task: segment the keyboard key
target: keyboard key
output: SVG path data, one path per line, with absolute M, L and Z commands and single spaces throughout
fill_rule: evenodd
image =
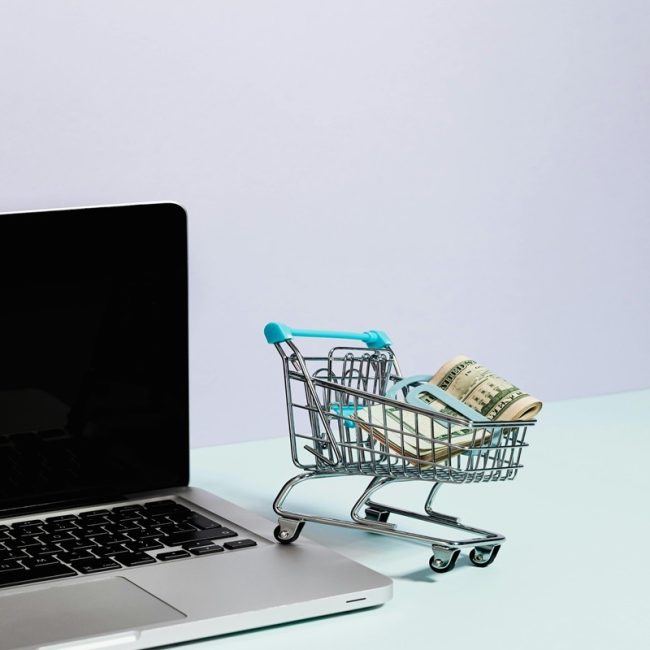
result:
M 250 547 L 258 545 L 254 540 L 246 539 L 242 540 L 237 540 L 230 542 L 224 543 L 224 547 L 230 550 L 234 550 L 236 549 Z
M 45 524 L 44 529 L 49 533 L 55 533 L 67 531 L 76 531 L 80 529 L 76 522 L 72 520 L 65 520 L 67 521 L 62 521 Z
M 177 523 L 184 520 L 191 512 L 187 507 L 177 505 L 173 508 L 166 508 L 159 512 L 158 510 L 151 511 L 147 510 L 143 513 L 144 516 L 152 520 L 167 518 L 167 520 L 162 523 Z
M 84 574 L 93 573 L 114 569 L 118 569 L 122 566 L 109 558 L 96 558 L 94 559 L 79 560 L 70 563 L 74 568 Z
M 33 546 L 40 546 L 42 543 L 35 538 L 31 537 L 24 537 L 13 540 L 8 540 L 4 542 L 5 546 L 11 550 L 22 549 L 27 548 Z
M 6 550 L 2 549 L 4 550 L 0 550 L 0 562 L 4 562 L 10 560 L 17 560 L 28 556 L 24 550 L 20 549 L 10 549 Z
M 215 546 L 211 540 L 198 540 L 188 543 L 182 544 L 182 548 L 186 550 L 190 550 L 193 548 L 208 546 Z
M 125 513 L 135 511 L 139 511 L 143 510 L 143 506 L 139 504 L 127 504 L 129 505 L 120 506 L 112 508 L 112 513 Z
M 3 532 L 9 530 L 9 527 L 6 525 L 0 525 L 0 532 Z
M 71 552 L 60 552 L 57 556 L 60 561 L 70 564 L 70 563 L 81 560 L 94 559 L 94 556 L 87 550 L 81 550 L 83 551 Z
M 189 525 L 182 524 L 176 525 L 177 524 L 172 524 L 168 526 L 159 526 L 158 529 L 163 534 L 168 536 L 173 535 L 183 534 L 196 532 L 197 529 Z
M 108 517 L 102 516 L 95 516 L 77 520 L 77 524 L 83 529 L 93 526 L 101 526 L 113 523 Z
M 23 568 L 0 572 L 0 586 L 10 586 L 45 580 L 77 575 L 74 570 L 60 563 L 58 564 L 50 564 L 32 569 Z
M 162 542 L 169 546 L 179 546 L 190 542 L 209 539 L 219 539 L 237 536 L 237 533 L 224 527 L 216 528 L 173 535 L 161 538 Z
M 221 527 L 220 524 L 212 520 L 197 513 L 192 513 L 185 521 L 185 523 L 188 523 L 197 528 L 202 530 L 205 529 L 209 529 Z
M 160 532 L 155 530 L 143 530 L 141 531 L 129 531 L 128 536 L 132 539 L 136 541 L 156 540 L 158 538 L 162 536 Z
M 68 542 L 77 541 L 74 537 L 67 532 L 63 532 L 59 533 L 47 533 L 40 536 L 40 538 L 43 542 L 50 543 L 58 544 L 62 542 Z
M 140 541 L 127 542 L 123 545 L 133 552 L 156 550 L 164 548 L 163 544 L 160 543 L 154 540 L 138 540 Z
M 147 516 L 144 522 L 145 526 L 153 527 L 161 525 L 167 525 L 173 523 L 166 515 L 150 515 L 152 516 Z
M 0 530 L 0 542 L 4 541 L 2 540 L 12 539 L 11 535 L 7 532 L 3 531 Z
M 51 544 L 44 544 L 40 546 L 29 547 L 28 552 L 34 557 L 38 557 L 57 554 L 62 552 L 62 548 L 57 545 Z
M 155 527 L 158 532 L 165 535 L 168 533 L 166 532 L 175 528 L 176 524 L 175 522 L 167 521 L 166 523 L 159 525 Z
M 92 540 L 88 539 L 80 539 L 82 540 L 66 541 L 62 542 L 59 544 L 63 549 L 64 551 L 71 552 L 76 552 L 81 550 L 92 549 L 97 548 L 97 546 Z
M 164 553 L 160 553 L 155 557 L 162 561 L 166 561 L 184 558 L 192 556 L 186 551 L 182 550 L 180 551 L 176 551 Z
M 96 556 L 104 557 L 118 554 L 128 552 L 128 549 L 124 545 L 116 543 L 112 543 L 106 545 L 94 547 L 92 551 Z
M 144 504 L 144 507 L 147 513 L 154 514 L 161 514 L 169 512 L 173 512 L 179 508 L 179 504 L 174 501 L 170 500 L 162 500 Z
M 99 539 L 99 543 L 103 545 L 114 544 L 121 544 L 128 541 L 132 540 L 124 534 L 116 534 L 114 535 L 109 535 L 103 536 Z M 98 539 L 96 536 L 92 539 Z
M 129 531 L 137 531 L 142 530 L 140 526 L 133 522 L 125 522 L 121 523 L 106 524 L 104 527 L 109 533 L 114 535 L 126 533 L 128 534 Z
M 25 528 L 25 527 L 29 528 L 30 527 L 43 525 L 44 522 L 41 520 L 25 520 L 27 521 L 16 522 L 12 524 L 12 529 Z
M 50 517 L 45 519 L 45 522 L 51 524 L 70 521 L 74 521 L 78 520 L 78 516 L 69 514 L 71 515 L 62 515 Z
M 74 533 L 76 538 L 91 538 L 105 536 L 109 535 L 108 531 L 100 525 L 95 525 L 89 526 L 80 529 Z
M 34 537 L 43 533 L 43 529 L 39 526 L 26 526 L 18 528 L 12 530 L 12 534 L 17 538 L 22 537 Z
M 111 514 L 110 519 L 115 522 L 120 523 L 135 521 L 138 521 L 142 519 L 142 514 L 138 511 L 127 511 L 127 512 Z
M 192 554 L 196 556 L 200 556 L 219 552 L 223 552 L 223 547 L 216 545 L 206 546 L 193 548 L 189 549 Z
M 116 558 L 118 561 L 126 566 L 139 566 L 141 565 L 155 563 L 155 559 L 149 555 L 143 552 L 136 552 L 132 553 L 125 553 L 121 554 Z
M 29 569 L 39 568 L 39 567 L 52 564 L 59 564 L 59 560 L 50 556 L 43 556 L 45 557 L 27 558 L 22 560 L 22 564 Z
M 92 518 L 98 517 L 102 517 L 110 514 L 108 510 L 104 509 L 95 509 L 97 510 L 86 511 L 79 514 L 79 517 L 86 520 Z
M 22 568 L 18 562 L 14 561 L 4 561 L 0 563 L 0 573 L 7 571 L 11 571 Z

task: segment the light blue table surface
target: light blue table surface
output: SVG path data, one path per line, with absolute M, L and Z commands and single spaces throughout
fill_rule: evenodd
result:
M 493 565 L 484 569 L 473 567 L 463 555 L 452 573 L 436 575 L 428 568 L 429 547 L 368 533 L 307 523 L 303 534 L 395 580 L 393 600 L 378 608 L 210 639 L 190 644 L 196 648 L 265 648 L 399 648 L 441 647 L 450 650 L 493 648 L 521 650 L 525 648 L 620 649 L 650 647 L 650 430 L 650 390 L 547 404 L 529 438 L 530 446 L 522 457 L 525 467 L 513 482 L 442 487 L 437 509 L 460 517 L 465 522 L 506 534 L 507 540 Z M 299 471 L 290 462 L 288 437 L 192 450 L 192 483 L 273 520 L 272 499 L 285 480 Z M 364 482 L 345 477 L 315 482 L 314 489 L 295 494 L 289 505 L 311 512 L 347 514 Z M 422 506 L 427 484 L 404 484 L 393 489 L 394 499 L 410 507 Z M 215 585 L 215 592 L 222 593 L 234 585 Z M 246 586 L 254 590 L 254 576 Z

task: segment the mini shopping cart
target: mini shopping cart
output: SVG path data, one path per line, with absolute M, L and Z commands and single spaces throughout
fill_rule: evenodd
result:
M 430 544 L 433 552 L 428 563 L 433 571 L 443 573 L 452 570 L 462 549 L 470 548 L 469 558 L 474 565 L 484 568 L 493 562 L 505 537 L 499 534 L 461 524 L 458 518 L 437 512 L 432 507 L 433 500 L 443 483 L 468 483 L 513 480 L 521 466 L 520 461 L 527 430 L 535 421 L 486 421 L 482 415 L 429 382 L 431 376 L 403 377 L 389 338 L 385 333 L 375 330 L 360 333 L 295 329 L 279 323 L 268 323 L 264 331 L 268 343 L 274 344 L 282 359 L 292 460 L 303 472 L 292 478 L 282 488 L 272 504 L 279 520 L 274 535 L 278 542 L 287 544 L 297 540 L 306 521 L 354 528 Z M 348 520 L 289 511 L 283 507 L 290 492 L 298 485 L 309 480 L 346 475 L 371 477 L 369 484 L 353 506 Z M 372 499 L 377 491 L 392 483 L 413 480 L 432 482 L 422 513 L 409 511 Z M 470 533 L 471 537 L 460 540 L 445 539 L 399 529 L 389 518 L 392 514 Z M 363 341 L 366 347 L 333 347 L 326 356 L 303 356 L 293 340 L 296 336 Z M 419 399 L 423 390 L 455 410 L 460 416 L 443 415 Z

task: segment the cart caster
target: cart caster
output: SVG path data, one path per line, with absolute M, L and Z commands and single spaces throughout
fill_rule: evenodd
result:
M 304 526 L 304 521 L 299 521 L 283 520 L 274 530 L 274 536 L 277 541 L 282 544 L 289 544 L 297 540 L 300 535 L 301 531 Z
M 371 521 L 383 523 L 387 522 L 390 512 L 386 510 L 369 507 L 365 509 L 365 513 L 366 519 Z
M 492 547 L 477 547 L 471 550 L 469 554 L 469 558 L 472 563 L 473 564 L 478 567 L 487 567 L 495 560 L 500 548 L 500 544 Z
M 460 549 L 450 552 L 437 553 L 431 556 L 429 560 L 429 565 L 432 570 L 437 573 L 445 573 L 451 571 L 455 566 L 457 560 L 460 554 Z

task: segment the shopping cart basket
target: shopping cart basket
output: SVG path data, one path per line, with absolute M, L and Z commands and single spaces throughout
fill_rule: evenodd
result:
M 431 544 L 433 554 L 428 562 L 433 572 L 444 573 L 453 568 L 462 549 L 470 548 L 469 558 L 474 565 L 484 568 L 493 562 L 505 537 L 499 534 L 461 524 L 458 518 L 439 513 L 432 508 L 433 499 L 443 483 L 467 483 L 512 480 L 517 475 L 528 429 L 536 420 L 505 422 L 486 421 L 482 415 L 429 382 L 430 376 L 403 377 L 389 338 L 385 333 L 375 330 L 360 333 L 295 329 L 279 323 L 268 323 L 264 330 L 267 341 L 275 346 L 282 358 L 292 460 L 303 472 L 292 478 L 282 487 L 273 504 L 279 522 L 274 533 L 278 542 L 286 544 L 296 541 L 306 521 L 354 528 Z M 349 520 L 289 511 L 283 505 L 292 489 L 304 481 L 344 475 L 368 476 L 372 479 L 352 508 Z M 391 483 L 412 480 L 432 482 L 422 513 L 409 511 L 372 499 L 376 492 Z M 388 519 L 393 514 L 469 533 L 471 537 L 460 540 L 446 539 L 400 529 Z M 364 342 L 366 347 L 333 347 L 326 356 L 303 356 L 294 342 L 295 336 L 354 340 Z M 446 415 L 434 410 L 421 400 L 422 391 L 452 407 L 459 416 Z

